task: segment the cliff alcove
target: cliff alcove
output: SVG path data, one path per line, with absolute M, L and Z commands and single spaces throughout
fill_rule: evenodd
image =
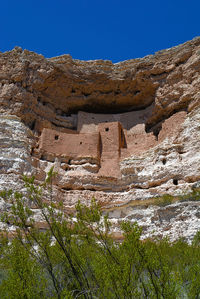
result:
M 55 197 L 63 200 L 67 209 L 72 209 L 78 199 L 86 202 L 94 196 L 110 214 L 115 221 L 129 217 L 134 221 L 135 209 L 133 203 L 168 193 L 173 195 L 191 189 L 194 183 L 199 180 L 200 110 L 199 104 L 200 38 L 196 38 L 191 41 L 176 47 L 158 52 L 153 55 L 113 64 L 110 60 L 82 61 L 73 59 L 69 54 L 47 59 L 35 53 L 17 47 L 11 51 L 0 54 L 0 126 L 1 136 L 0 184 L 2 188 L 8 185 L 21 188 L 21 173 L 35 174 L 38 181 L 42 181 L 52 165 L 58 173 L 54 186 Z M 165 222 L 159 223 L 159 219 L 155 221 L 158 207 L 144 210 L 140 222 L 142 226 L 149 224 L 149 228 L 145 233 L 147 237 L 154 226 L 157 233 L 164 232 Z M 173 208 L 187 214 L 190 205 Z M 177 224 L 182 233 L 186 235 L 190 232 Z M 190 217 L 195 224 L 199 228 L 199 219 Z M 168 233 L 172 233 L 172 229 Z

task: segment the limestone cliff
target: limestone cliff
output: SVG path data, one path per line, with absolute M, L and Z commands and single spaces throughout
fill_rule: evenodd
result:
M 110 61 L 82 61 L 72 59 L 69 54 L 47 59 L 40 55 L 17 47 L 10 52 L 0 53 L 0 188 L 21 188 L 21 173 L 34 174 L 39 182 L 43 179 L 52 165 L 58 173 L 54 186 L 55 197 L 64 201 L 66 208 L 72 210 L 78 199 L 87 203 L 93 196 L 100 201 L 105 212 L 109 212 L 110 219 L 116 224 L 116 236 L 118 232 L 117 220 L 128 219 L 139 222 L 144 228 L 144 237 L 169 234 L 172 239 L 180 235 L 190 239 L 200 227 L 199 202 L 175 203 L 163 208 L 150 204 L 145 204 L 150 199 L 166 193 L 174 195 L 190 190 L 200 178 L 199 150 L 200 146 L 200 38 L 196 38 L 191 41 L 173 48 L 157 52 L 153 55 L 114 64 Z

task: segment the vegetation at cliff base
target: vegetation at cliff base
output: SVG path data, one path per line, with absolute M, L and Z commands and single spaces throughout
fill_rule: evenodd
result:
M 117 298 L 200 298 L 200 232 L 195 236 L 193 243 L 189 245 L 182 239 L 172 243 L 167 239 L 140 241 L 142 230 L 136 223 L 126 222 L 121 222 L 121 229 L 123 233 L 123 240 L 119 243 L 112 238 L 112 228 L 107 216 L 102 217 L 101 210 L 96 201 L 92 200 L 90 206 L 85 206 L 79 202 L 76 207 L 76 216 L 67 214 L 64 205 L 53 200 L 51 183 L 53 175 L 52 169 L 43 185 L 36 185 L 33 178 L 23 177 L 26 189 L 24 193 L 9 191 L 1 191 L 0 196 L 5 208 L 1 218 L 5 226 L 1 229 L 0 248 L 0 298 Z M 41 222 L 46 229 L 41 229 Z M 16 230 L 11 230 L 14 226 Z

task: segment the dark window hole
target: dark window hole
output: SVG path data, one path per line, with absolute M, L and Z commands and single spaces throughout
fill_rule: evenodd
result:
M 79 143 L 82 144 L 82 141 Z
M 108 132 L 109 130 L 108 126 L 106 129 L 105 127 L 105 131 Z
M 73 189 L 68 187 L 67 187 L 63 187 L 62 190 L 67 191 L 69 191 Z
M 178 180 L 177 179 L 173 179 L 173 183 L 174 185 L 178 185 Z
M 146 134 L 147 133 L 153 132 L 154 137 L 155 135 L 155 140 L 158 141 L 158 137 L 160 132 L 162 128 L 162 123 L 160 123 L 155 126 L 154 127 L 150 127 L 150 126 L 146 124 L 145 127 Z
M 167 161 L 166 160 L 164 157 L 162 160 L 162 164 L 165 165 Z
M 84 97 L 85 96 L 89 96 L 90 94 L 91 93 L 83 92 Z
M 137 89 L 134 93 L 134 95 L 136 95 L 140 93 L 139 89 L 138 91 Z
M 59 138 L 59 136 L 57 135 L 55 135 L 55 140 L 58 140 Z
M 87 188 L 86 190 L 92 191 L 96 191 L 96 189 L 92 188 Z
M 158 141 L 158 139 L 159 131 L 161 130 L 157 129 L 153 131 L 153 133 L 155 137 L 156 141 Z
M 44 155 L 41 155 L 40 160 L 46 160 Z
M 36 121 L 34 120 L 30 125 L 30 129 L 33 130 L 34 130 Z

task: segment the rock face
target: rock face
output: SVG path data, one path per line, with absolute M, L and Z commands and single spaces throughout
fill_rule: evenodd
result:
M 179 236 L 185 236 L 189 241 L 200 227 L 199 202 L 174 203 L 164 208 L 151 204 L 144 204 L 151 199 L 166 193 L 173 195 L 189 191 L 200 178 L 199 150 L 200 146 L 200 37 L 184 44 L 146 57 L 113 64 L 109 61 L 84 61 L 74 60 L 68 55 L 47 59 L 40 55 L 17 47 L 10 52 L 0 53 L 0 188 L 21 188 L 21 177 L 23 173 L 34 174 L 39 182 L 44 179 L 47 171 L 53 166 L 58 173 L 54 186 L 55 197 L 64 201 L 66 208 L 72 210 L 78 199 L 87 204 L 93 196 L 100 202 L 104 211 L 109 213 L 109 217 L 115 225 L 115 234 L 119 235 L 118 221 L 125 219 L 138 222 L 144 228 L 143 237 L 169 235 L 173 239 Z

